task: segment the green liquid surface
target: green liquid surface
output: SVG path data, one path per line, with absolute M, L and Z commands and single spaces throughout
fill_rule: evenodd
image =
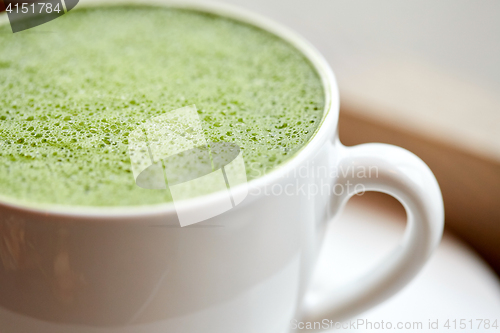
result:
M 200 12 L 156 7 L 124 7 L 77 9 L 53 21 L 13 35 L 8 25 L 0 26 L 0 195 L 29 203 L 80 206 L 138 206 L 172 201 L 169 190 L 142 189 L 135 184 L 128 152 L 128 140 L 130 133 L 147 120 L 189 105 L 195 104 L 207 142 L 233 142 L 242 149 L 248 180 L 262 176 L 289 159 L 310 140 L 322 119 L 324 107 L 324 89 L 317 73 L 305 57 L 291 45 L 270 33 L 233 20 Z

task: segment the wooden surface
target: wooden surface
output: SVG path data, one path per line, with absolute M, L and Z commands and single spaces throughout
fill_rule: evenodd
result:
M 341 141 L 346 145 L 353 145 L 370 142 L 378 142 L 398 145 L 411 151 L 423 159 L 434 172 L 442 190 L 445 207 L 446 228 L 454 233 L 470 244 L 496 271 L 500 276 L 500 163 L 495 160 L 472 154 L 441 142 L 430 139 L 425 134 L 419 135 L 384 122 L 361 116 L 362 112 L 353 109 L 347 102 L 341 109 L 339 125 Z

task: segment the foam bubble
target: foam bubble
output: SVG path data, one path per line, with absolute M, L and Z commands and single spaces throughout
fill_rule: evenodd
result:
M 144 190 L 135 185 L 128 153 L 129 134 L 148 120 L 184 106 L 196 104 L 207 142 L 231 141 L 241 147 L 249 179 L 259 177 L 290 158 L 311 138 L 321 119 L 324 106 L 323 88 L 317 74 L 299 52 L 283 41 L 261 30 L 223 18 L 195 12 L 162 8 L 103 8 L 78 10 L 43 25 L 43 29 L 58 32 L 50 34 L 41 34 L 21 32 L 16 34 L 0 33 L 0 89 L 3 93 L 0 97 L 0 193 L 31 202 L 77 205 L 107 206 L 152 204 L 172 200 L 168 190 Z M 2 26 L 0 32 L 8 32 L 7 26 Z

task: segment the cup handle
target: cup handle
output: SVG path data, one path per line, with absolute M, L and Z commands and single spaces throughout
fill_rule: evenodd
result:
M 435 177 L 426 164 L 414 154 L 402 148 L 385 144 L 372 143 L 349 147 L 345 147 L 337 141 L 338 150 L 340 153 L 338 162 L 337 183 L 343 185 L 348 191 L 342 195 L 333 197 L 333 211 L 339 213 L 350 198 L 362 187 L 367 191 L 377 191 L 391 195 L 400 201 L 407 212 L 408 220 L 404 236 L 400 245 L 395 249 L 374 269 L 359 279 L 328 294 L 319 296 L 306 295 L 301 320 L 305 322 L 320 322 L 324 319 L 335 322 L 342 321 L 363 312 L 387 299 L 399 291 L 415 277 L 440 242 L 444 225 L 444 208 L 440 189 Z M 365 177 L 357 178 L 358 174 L 350 170 L 365 170 Z

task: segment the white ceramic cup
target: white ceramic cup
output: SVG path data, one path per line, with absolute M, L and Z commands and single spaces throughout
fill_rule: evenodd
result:
M 375 306 L 400 290 L 418 273 L 440 241 L 444 217 L 441 193 L 435 178 L 423 161 L 405 149 L 383 144 L 368 144 L 347 148 L 339 142 L 337 129 L 339 98 L 335 78 L 326 61 L 312 46 L 288 29 L 257 15 L 224 5 L 192 2 L 148 1 L 157 4 L 197 9 L 230 17 L 260 27 L 291 43 L 309 59 L 321 77 L 325 89 L 326 105 L 321 125 L 310 142 L 290 160 L 271 172 L 233 190 L 250 192 L 241 204 L 223 214 L 189 227 L 181 228 L 173 204 L 136 208 L 84 208 L 26 206 L 4 197 L 0 201 L 0 332 L 5 333 L 44 332 L 99 333 L 165 332 L 186 333 L 284 333 L 290 331 L 292 318 L 304 321 L 343 320 Z M 398 199 L 407 210 L 408 223 L 403 241 L 377 268 L 351 284 L 329 294 L 307 294 L 307 289 L 327 222 L 339 214 L 348 199 L 362 189 L 388 193 Z M 206 209 L 221 200 L 221 193 L 185 201 L 192 210 Z

